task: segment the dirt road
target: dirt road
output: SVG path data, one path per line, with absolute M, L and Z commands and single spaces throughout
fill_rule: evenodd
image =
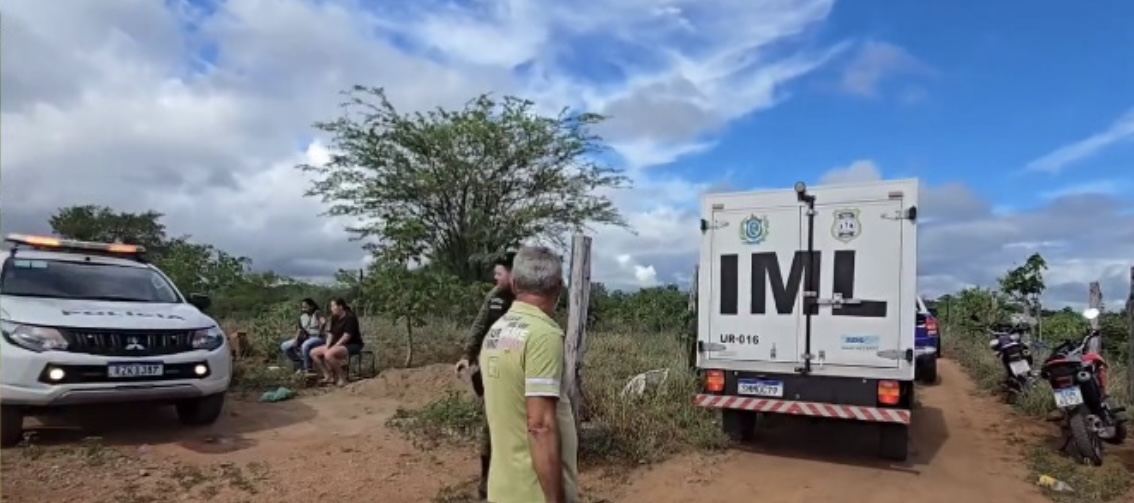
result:
M 135 503 L 169 501 L 208 501 L 218 503 L 331 500 L 354 500 L 415 503 L 433 501 L 440 488 L 473 480 L 476 464 L 470 449 L 440 448 L 423 452 L 384 424 L 397 407 L 418 405 L 453 385 L 448 366 L 385 373 L 382 378 L 354 384 L 347 390 L 276 404 L 234 400 L 226 417 L 211 428 L 187 432 L 177 427 L 171 413 L 133 410 L 84 419 L 66 418 L 68 428 L 40 430 L 32 448 L 6 450 L 3 454 L 3 499 L 10 501 L 62 500 L 77 503 Z M 856 499 L 873 503 L 906 502 L 912 493 L 920 503 L 969 501 L 1038 502 L 1047 501 L 1027 482 L 1016 452 L 1005 446 L 1013 425 L 1006 420 L 1003 407 L 972 395 L 969 381 L 953 363 L 942 362 L 942 385 L 922 389 L 912 433 L 913 456 L 908 466 L 891 466 L 873 461 L 871 435 L 857 425 L 812 425 L 784 420 L 764 432 L 754 448 L 710 455 L 688 455 L 614 479 L 584 473 L 585 487 L 592 487 L 591 500 L 632 503 L 764 501 L 782 503 L 844 502 Z M 99 442 L 82 439 L 92 434 L 102 435 Z
M 920 408 L 915 412 L 911 434 L 911 459 L 902 467 L 869 459 L 874 450 L 876 435 L 866 425 L 834 423 L 810 425 L 801 420 L 775 425 L 760 435 L 752 449 L 715 455 L 689 455 L 663 464 L 635 477 L 617 501 L 628 503 L 763 501 L 782 503 L 839 503 L 856 500 L 874 503 L 908 502 L 913 494 L 919 503 L 985 502 L 1026 503 L 1049 501 L 1026 481 L 1026 472 L 1016 451 L 1006 445 L 1014 424 L 1006 419 L 1004 407 L 987 398 L 974 396 L 972 384 L 953 361 L 940 361 L 941 384 L 919 389 Z

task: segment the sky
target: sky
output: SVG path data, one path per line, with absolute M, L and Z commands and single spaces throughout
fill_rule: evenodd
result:
M 635 186 L 612 196 L 635 231 L 593 228 L 593 279 L 619 289 L 688 281 L 697 258 L 699 197 L 715 192 L 913 177 L 922 180 L 918 289 L 930 297 L 972 285 L 987 285 L 1035 251 L 1047 258 L 1048 305 L 1082 305 L 1090 281 L 1100 281 L 1107 304 L 1121 304 L 1134 260 L 1134 34 L 1134 2 L 1096 0 L 1087 9 L 1056 0 L 889 2 L 817 0 L 466 0 L 397 2 L 385 0 L 9 0 L 0 7 L 0 197 L 4 231 L 48 232 L 47 217 L 62 205 L 101 204 L 128 211 L 159 210 L 169 230 L 253 259 L 255 267 L 305 278 L 326 278 L 339 268 L 359 268 L 365 255 L 342 229 L 351 222 L 321 216 L 322 203 L 302 196 L 311 181 L 293 166 L 327 159 L 329 141 L 310 125 L 338 116 L 339 91 L 356 84 L 382 86 L 401 111 L 460 106 L 483 91 L 532 98 L 547 112 L 567 107 L 609 115 L 600 130 Z

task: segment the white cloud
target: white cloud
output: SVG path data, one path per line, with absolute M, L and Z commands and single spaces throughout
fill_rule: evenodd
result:
M 1120 180 L 1096 180 L 1076 183 L 1041 193 L 1041 197 L 1048 200 L 1054 199 L 1065 196 L 1083 194 L 1102 194 L 1113 195 L 1124 191 L 1129 183 L 1128 181 Z
M 477 1 L 477 10 L 434 0 L 362 4 L 353 0 L 227 0 L 213 13 L 195 11 L 190 3 L 123 0 L 112 2 L 7 2 L 3 7 L 5 44 L 1 45 L 0 154 L 5 229 L 43 231 L 51 211 L 68 204 L 106 204 L 128 211 L 164 211 L 169 229 L 253 258 L 258 266 L 308 278 L 364 264 L 362 254 L 341 229 L 348 221 L 317 216 L 325 206 L 302 195 L 309 182 L 294 164 L 327 159 L 326 148 L 310 124 L 337 115 L 338 91 L 356 83 L 383 85 L 393 101 L 405 110 L 458 106 L 479 92 L 515 93 L 536 99 L 549 111 L 570 105 L 612 115 L 602 131 L 632 168 L 646 168 L 713 147 L 716 134 L 733 119 L 777 105 L 787 84 L 845 50 L 845 46 L 808 47 L 806 34 L 829 15 L 833 0 L 631 0 L 533 4 L 518 0 Z M 1090 279 L 1104 279 L 1104 293 L 1120 289 L 1134 244 L 1134 217 L 1127 204 L 1113 197 L 1053 194 L 1046 207 L 999 212 L 962 182 L 926 187 L 921 269 L 923 291 L 938 293 L 974 282 L 987 283 L 1033 248 L 1049 256 L 1054 299 L 1075 299 Z M 644 286 L 689 278 L 700 236 L 697 200 L 702 193 L 733 186 L 726 179 L 694 183 L 646 169 L 632 169 L 636 189 L 611 193 L 636 233 L 606 227 L 594 230 L 594 279 L 615 287 Z M 879 179 L 883 172 L 870 160 L 862 160 L 823 176 L 823 184 Z M 858 82 L 878 84 L 869 74 Z
M 832 169 L 823 175 L 820 179 L 820 183 L 826 185 L 834 185 L 873 181 L 882 179 L 882 175 L 880 170 L 874 162 L 870 160 L 858 160 L 845 167 Z
M 1059 148 L 1052 152 L 1030 162 L 1026 166 L 1025 170 L 1056 174 L 1073 164 L 1083 161 L 1098 154 L 1114 145 L 1134 138 L 1134 109 L 1130 109 L 1106 129 L 1083 139 Z
M 550 112 L 567 105 L 612 115 L 601 131 L 633 169 L 661 164 L 712 147 L 714 134 L 732 120 L 777 104 L 784 85 L 828 61 L 842 46 L 809 46 L 806 34 L 827 18 L 834 0 L 655 0 L 583 1 L 566 4 L 500 0 L 460 4 L 427 0 L 405 3 L 346 0 L 226 0 L 209 12 L 188 1 L 121 0 L 105 5 L 86 2 L 7 2 L 3 7 L 5 43 L 0 48 L 3 185 L 4 228 L 45 231 L 46 217 L 61 205 L 102 203 L 125 211 L 161 210 L 169 229 L 253 258 L 257 266 L 310 278 L 362 263 L 362 253 L 343 233 L 344 220 L 319 217 L 324 205 L 302 196 L 310 181 L 291 166 L 328 155 L 311 123 L 337 115 L 338 91 L 357 83 L 384 86 L 393 102 L 404 110 L 459 106 L 477 93 L 517 94 L 535 99 Z M 596 235 L 596 279 L 621 287 L 671 280 L 677 261 L 684 271 L 695 248 L 697 218 L 692 211 L 702 186 L 679 179 L 664 180 L 635 169 L 636 189 L 614 195 L 638 233 L 599 228 Z M 635 263 L 622 269 L 610 257 L 631 252 Z M 605 64 L 602 76 L 588 71 Z
M 859 46 L 854 56 L 844 67 L 839 84 L 842 91 L 849 94 L 865 98 L 874 98 L 878 96 L 882 84 L 885 80 L 901 75 L 928 76 L 934 74 L 934 69 L 911 55 L 902 48 L 889 43 L 877 41 L 867 41 Z M 901 100 L 907 103 L 914 103 L 924 99 L 927 93 L 921 88 L 908 88 L 902 91 Z
M 1110 186 L 1100 183 L 1069 187 L 1046 195 L 1047 204 L 1041 207 L 1009 212 L 998 211 L 964 183 L 950 182 L 938 185 L 922 184 L 919 241 L 919 290 L 923 295 L 936 296 L 974 285 L 995 286 L 996 279 L 1034 253 L 1043 254 L 1050 268 L 1045 279 L 1049 289 L 1044 300 L 1052 305 L 1081 304 L 1086 302 L 1087 285 L 1092 281 L 1100 281 L 1104 291 L 1116 296 L 1124 296 L 1129 269 L 1134 263 L 1134 215 L 1129 212 L 1134 206 L 1101 189 Z M 866 182 L 885 179 L 882 170 L 872 160 L 858 160 L 847 166 L 832 169 L 819 178 L 822 184 Z

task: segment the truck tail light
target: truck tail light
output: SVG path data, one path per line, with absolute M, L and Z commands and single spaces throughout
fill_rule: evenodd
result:
M 901 396 L 900 395 L 900 387 L 898 381 L 888 380 L 882 380 L 878 382 L 877 395 L 878 402 L 882 405 L 895 406 L 899 404 Z
M 706 392 L 717 393 L 723 392 L 725 385 L 725 380 L 723 371 L 719 370 L 709 370 L 706 375 L 705 384 Z
M 933 336 L 938 336 L 938 327 L 937 322 L 935 318 L 928 318 L 926 322 L 926 326 L 928 335 Z

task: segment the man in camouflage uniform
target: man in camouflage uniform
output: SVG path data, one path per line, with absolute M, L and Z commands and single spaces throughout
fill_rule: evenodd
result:
M 478 361 L 484 339 L 491 326 L 509 310 L 515 297 L 511 290 L 511 271 L 515 253 L 510 251 L 494 262 L 494 275 L 495 285 L 487 295 L 470 329 L 464 350 L 464 356 L 456 365 L 457 375 L 462 375 L 471 369 L 471 380 L 475 393 L 481 401 L 482 408 L 484 390 L 482 377 L 479 368 L 470 364 Z M 480 442 L 481 475 L 478 488 L 481 499 L 487 498 L 487 483 L 491 452 L 490 434 L 486 420 L 482 426 Z

